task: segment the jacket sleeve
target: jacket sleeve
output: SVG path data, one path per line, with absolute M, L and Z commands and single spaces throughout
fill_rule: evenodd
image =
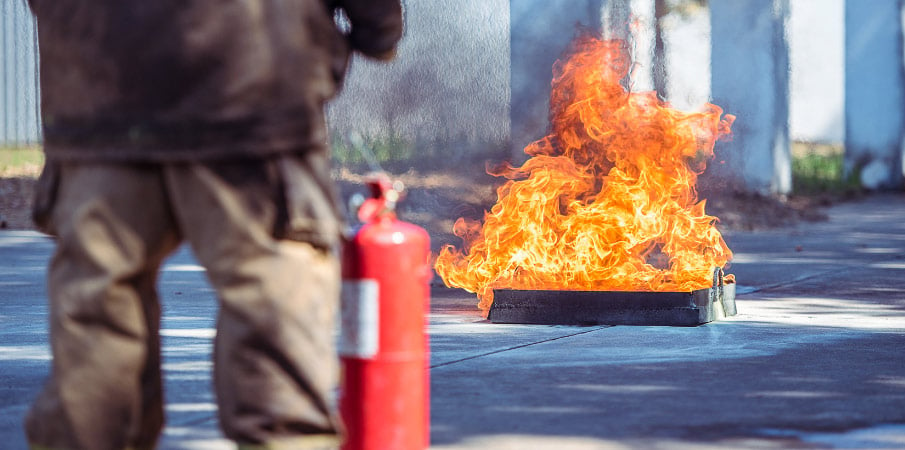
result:
M 402 36 L 403 28 L 402 8 L 399 0 L 339 0 L 339 5 L 345 12 L 351 25 L 349 39 L 353 48 L 367 56 L 379 59 L 391 59 L 395 52 L 396 45 Z

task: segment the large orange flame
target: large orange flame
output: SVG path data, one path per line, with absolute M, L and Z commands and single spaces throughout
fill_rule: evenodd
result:
M 694 184 L 712 156 L 716 139 L 729 133 L 733 117 L 710 103 L 697 113 L 679 112 L 658 99 L 655 92 L 629 93 L 619 83 L 628 74 L 630 59 L 624 42 L 585 35 L 574 40 L 569 58 L 555 63 L 551 99 L 552 133 L 523 149 L 531 158 L 520 167 L 505 166 L 489 172 L 509 180 L 497 190 L 498 201 L 484 217 L 484 223 L 459 218 L 453 232 L 465 241 L 462 251 L 448 244 L 438 255 L 435 268 L 446 284 L 477 293 L 482 310 L 491 307 L 494 289 L 620 290 L 643 291 L 688 291 L 711 287 L 713 268 L 724 265 L 733 256 L 715 226 L 716 218 L 705 214 L 705 201 L 698 201 Z

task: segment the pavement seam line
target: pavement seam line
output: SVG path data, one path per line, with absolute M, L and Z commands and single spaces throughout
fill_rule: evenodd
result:
M 467 357 L 452 361 L 445 362 L 430 366 L 429 368 L 432 369 L 462 362 L 469 360 L 491 355 L 508 351 L 557 340 L 589 333 L 612 327 L 613 326 L 598 326 L 589 330 L 542 340 L 514 346 Z
M 738 295 L 739 296 L 760 292 L 771 290 L 777 288 L 787 287 L 801 282 L 824 276 L 850 271 L 852 268 L 840 268 L 838 269 L 832 269 L 810 275 L 804 276 L 790 281 L 780 282 L 760 287 L 755 287 L 755 289 Z M 886 259 L 879 259 L 869 263 L 874 264 L 888 262 L 901 261 L 901 259 L 893 258 Z

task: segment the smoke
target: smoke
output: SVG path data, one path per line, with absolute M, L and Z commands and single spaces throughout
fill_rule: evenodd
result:
M 442 147 L 445 152 L 475 152 L 500 145 L 509 138 L 509 27 L 508 2 L 503 0 L 455 2 L 455 7 L 441 7 L 432 2 L 405 1 L 406 29 L 395 60 L 389 63 L 374 62 L 358 57 L 353 60 L 343 91 L 328 109 L 329 123 L 333 137 L 341 139 L 353 131 L 373 140 L 392 139 L 423 147 Z

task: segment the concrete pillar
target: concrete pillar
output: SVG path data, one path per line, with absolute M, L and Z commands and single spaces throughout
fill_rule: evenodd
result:
M 627 40 L 632 38 L 632 0 L 606 0 L 603 4 L 601 19 L 604 37 L 608 39 L 620 39 Z
M 35 21 L 26 2 L 21 0 L 3 0 L 0 4 L 0 147 L 9 146 L 31 145 L 39 142 L 41 135 L 41 125 L 39 107 L 38 66 L 37 33 Z
M 602 0 L 510 0 L 510 46 L 511 76 L 510 131 L 513 161 L 519 163 L 527 159 L 522 150 L 530 143 L 545 136 L 549 129 L 549 100 L 553 64 L 561 55 L 576 34 L 576 25 L 599 30 L 601 26 L 601 14 Z
M 903 74 L 903 57 L 902 0 L 847 0 L 845 8 L 845 110 L 846 124 L 845 169 L 846 175 L 859 171 L 862 185 L 870 189 L 903 188 L 903 130 L 905 123 L 905 78 Z
M 655 65 L 656 41 L 657 32 L 656 28 L 655 5 L 654 0 L 620 0 L 625 4 L 624 8 L 629 10 L 629 27 L 633 66 L 631 72 L 630 90 L 634 92 L 644 92 L 656 90 L 654 77 L 657 73 Z M 657 92 L 665 99 L 664 92 Z
M 712 35 L 711 44 L 711 78 L 713 103 L 724 108 L 725 112 L 736 115 L 732 141 L 720 144 L 716 160 L 725 160 L 724 164 L 712 164 L 712 172 L 717 178 L 739 183 L 742 188 L 756 192 L 785 194 L 791 191 L 791 163 L 788 122 L 789 106 L 788 96 L 789 74 L 788 51 L 785 33 L 789 7 L 788 0 L 714 0 L 710 2 Z

